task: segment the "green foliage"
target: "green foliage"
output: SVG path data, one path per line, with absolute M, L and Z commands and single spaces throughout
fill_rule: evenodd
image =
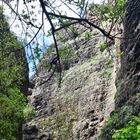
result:
M 23 111 L 24 119 L 25 121 L 29 121 L 34 118 L 35 114 L 35 110 L 34 110 L 33 106 L 32 106 L 28 104 L 24 109 Z
M 34 51 L 34 55 L 35 59 L 40 60 L 42 52 L 42 50 L 37 46 L 32 50 Z
M 119 121 L 118 114 L 116 113 L 114 113 L 109 119 L 106 123 L 102 131 L 103 131 L 103 132 L 109 140 L 110 134 L 112 135 L 114 131 L 114 127 L 117 127 Z M 109 132 L 109 133 L 108 134 L 108 132 Z
M 2 10 L 0 10 L 0 17 L 1 15 L 0 22 L 0 139 L 11 140 L 15 140 L 20 137 L 20 133 L 22 129 L 23 115 L 23 108 L 25 107 L 26 103 L 26 98 L 22 92 L 24 91 L 24 82 L 26 82 L 27 70 L 27 65 L 25 56 L 22 44 L 18 41 L 17 40 L 16 36 L 9 31 L 9 26 L 2 12 Z
M 65 44 L 59 49 L 59 54 L 61 61 L 63 71 L 64 70 L 68 70 L 70 67 L 70 66 L 74 60 L 76 56 L 74 53 L 74 51 L 69 47 Z M 54 58 L 56 53 L 55 52 L 54 44 L 53 44 L 49 46 L 47 50 L 44 54 L 44 59 L 45 57 L 47 61 L 48 59 L 47 63 L 46 60 L 44 63 L 43 58 L 41 62 L 47 70 L 50 69 L 51 65 L 50 63 L 52 60 L 48 58 L 52 58 L 53 60 L 52 54 L 54 54 Z
M 112 112 L 110 117 L 108 121 L 105 124 L 102 130 L 100 137 L 101 140 L 104 138 L 105 139 L 111 140 L 112 139 L 112 135 L 117 131 L 115 130 L 118 130 L 124 127 L 125 127 L 125 126 L 131 119 L 133 115 L 133 107 L 129 105 L 125 105 L 119 108 L 118 109 L 116 112 Z M 132 140 L 130 139 L 115 139 L 118 140 Z
M 69 21 L 65 20 L 61 20 L 59 21 L 60 27 L 69 25 Z
M 121 106 L 123 107 L 118 108 L 116 112 L 112 112 L 110 117 L 108 121 L 105 124 L 101 132 L 101 134 L 99 138 L 100 138 L 100 140 L 104 139 L 111 140 L 113 135 L 113 137 L 114 139 L 118 140 L 138 140 L 139 139 L 134 139 L 133 137 L 133 133 L 130 134 L 129 132 L 129 131 L 133 131 L 134 133 L 134 135 L 137 134 L 136 130 L 138 129 L 135 129 L 137 125 L 140 125 L 140 118 L 138 114 L 139 112 L 139 107 L 138 109 L 136 105 L 139 104 L 140 103 L 136 101 L 136 104 L 134 102 L 135 102 L 132 98 L 132 100 L 130 103 L 130 100 L 128 105 Z M 126 135 L 128 135 L 128 132 L 131 136 L 130 139 L 123 136 Z M 137 97 L 137 95 L 136 95 L 133 97 L 131 98 Z M 136 110 L 138 111 L 135 111 L 135 106 L 137 108 Z M 133 117 L 131 116 L 135 116 L 134 115 L 139 117 Z M 134 124 L 133 129 L 131 126 Z M 135 136 L 138 136 L 139 136 L 139 132 L 138 135 Z M 122 139 L 121 139 L 121 135 L 122 137 Z M 115 131 L 118 130 L 120 131 Z M 136 100 L 136 98 L 134 99 Z M 132 104 L 134 103 L 134 105 Z M 121 134 L 125 134 L 123 135 Z M 124 129 L 121 129 L 122 128 Z M 131 138 L 132 136 L 132 139 Z
M 140 138 L 140 117 L 132 116 L 134 117 L 131 117 L 130 121 L 125 125 L 127 126 L 123 128 L 119 130 L 118 130 L 113 134 L 112 138 L 116 140 L 139 140 Z
M 4 17 L 3 17 L 4 19 L 0 19 L 0 23 L 1 23 L 0 27 L 2 31 L 0 33 L 0 77 L 1 75 L 0 82 L 0 91 L 2 91 L 6 88 L 11 87 L 11 85 L 16 86 L 17 86 L 21 87 L 23 83 L 26 79 L 25 75 L 27 75 L 27 66 L 26 59 L 24 55 L 25 53 L 22 47 L 22 46 L 21 42 L 17 41 L 17 38 L 8 30 L 8 26 L 6 22 Z
M 88 40 L 92 39 L 92 33 L 90 32 L 85 32 L 84 37 L 86 41 L 90 41 Z
M 24 95 L 22 94 L 18 88 L 11 88 L 6 90 L 8 91 L 5 93 L 0 93 L 0 135 L 7 140 L 16 140 L 16 135 L 18 134 L 18 130 L 20 129 L 22 121 L 23 121 L 23 109 L 26 104 L 26 99 Z
M 69 4 L 76 6 L 77 9 L 80 15 L 80 16 L 84 13 L 87 6 L 87 1 L 85 0 L 66 0 L 68 3 Z
M 103 52 L 105 50 L 109 47 L 107 43 L 105 42 L 101 43 L 98 47 L 99 47 L 101 52 Z
M 73 52 L 70 48 L 66 47 L 65 46 L 62 50 L 61 48 L 59 52 L 60 56 L 60 57 L 62 61 L 63 69 L 65 70 L 69 69 L 70 65 L 71 62 L 74 57 L 74 53 Z
M 55 48 L 54 44 L 52 44 L 49 46 L 48 47 L 46 51 L 47 54 L 49 55 L 54 52 L 55 52 Z M 44 52 L 44 54 L 45 54 L 45 53 Z
M 72 33 L 73 33 L 73 37 L 76 38 L 78 35 L 78 29 L 74 26 L 70 26 L 69 28 Z
M 113 21 L 117 21 L 118 20 L 122 17 L 124 16 L 125 12 L 124 6 L 127 0 L 118 0 L 113 4 L 105 4 L 100 6 L 100 8 L 96 8 L 98 7 L 94 8 L 95 5 L 93 4 L 90 5 L 89 9 L 92 13 L 93 11 L 91 10 L 95 9 L 94 10 L 96 9 L 96 12 L 97 16 L 103 18 L 101 19 L 106 21 L 110 19 Z

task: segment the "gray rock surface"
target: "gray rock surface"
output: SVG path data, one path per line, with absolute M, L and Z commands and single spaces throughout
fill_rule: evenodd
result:
M 38 76 L 34 76 L 33 80 L 35 84 L 34 88 L 32 89 L 32 93 L 29 97 L 29 101 L 34 107 L 36 112 L 36 116 L 32 121 L 27 123 L 27 125 L 37 126 L 36 127 L 38 131 L 36 135 L 28 133 L 33 129 L 28 129 L 28 127 L 24 126 L 24 132 L 26 132 L 24 136 L 24 140 L 28 140 L 28 138 L 26 137 L 37 136 L 33 139 L 46 140 L 96 140 L 104 123 L 114 109 L 114 95 L 116 91 L 115 86 L 115 74 L 114 63 L 109 54 L 106 50 L 101 52 L 100 49 L 100 44 L 106 40 L 98 31 L 95 30 L 91 33 L 96 35 L 86 42 L 84 36 L 85 32 L 81 33 L 79 37 L 74 39 L 70 38 L 62 46 L 62 42 L 59 41 L 59 46 L 62 50 L 62 48 L 67 46 L 71 50 L 74 55 L 69 60 L 69 68 L 63 71 L 63 77 L 60 89 L 58 86 L 58 77 L 59 73 L 55 72 L 55 74 L 51 80 L 41 85 L 39 84 L 48 78 L 49 73 L 47 72 L 46 63 L 48 60 L 48 55 L 44 56 L 41 63 L 39 65 L 39 71 Z M 64 57 L 61 62 L 64 62 Z

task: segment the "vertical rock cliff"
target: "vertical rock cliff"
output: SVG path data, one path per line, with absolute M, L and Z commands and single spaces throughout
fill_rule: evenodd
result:
M 32 80 L 35 85 L 32 91 L 32 95 L 29 96 L 29 102 L 34 106 L 36 113 L 35 118 L 29 122 L 25 124 L 24 131 L 24 140 L 41 140 L 45 139 L 50 140 L 94 140 L 98 139 L 103 140 L 111 140 L 115 131 L 125 126 L 128 122 L 131 116 L 133 115 L 137 116 L 140 111 L 139 71 L 140 35 L 140 4 L 139 0 L 128 0 L 127 4 L 125 5 L 126 11 L 124 19 L 124 32 L 121 41 L 120 49 L 117 55 L 121 57 L 120 61 L 113 56 L 115 49 L 112 42 L 105 43 L 105 39 L 98 31 L 94 30 L 90 32 L 93 35 L 90 39 L 90 34 L 87 35 L 87 31 L 80 28 L 80 33 L 71 34 L 70 32 L 66 35 L 64 30 L 61 34 L 60 32 L 59 49 L 61 50 L 63 70 L 63 77 L 60 89 L 57 84 L 59 67 L 55 72 L 55 74 L 52 79 L 46 82 L 48 75 L 49 77 L 48 67 L 50 52 L 54 52 L 50 47 L 49 50 L 44 57 L 39 65 L 39 71 L 38 76 L 34 76 Z M 65 52 L 69 52 L 70 55 L 65 56 Z M 55 54 L 52 57 L 53 60 Z M 117 76 L 115 75 L 117 70 Z M 63 43 L 60 41 L 63 40 Z
M 63 69 L 63 76 L 61 86 L 62 87 L 58 88 L 58 73 L 56 70 L 53 77 L 48 82 L 44 82 L 48 77 L 50 73 L 48 71 L 49 67 L 48 66 L 49 58 L 53 57 L 53 49 L 50 47 L 42 59 L 41 63 L 38 66 L 38 75 L 33 77 L 31 80 L 35 85 L 29 98 L 29 103 L 34 106 L 36 114 L 33 120 L 25 124 L 23 132 L 24 134 L 24 140 L 44 140 L 42 139 L 51 140 L 94 140 L 100 134 L 100 130 L 112 111 L 114 110 L 114 95 L 116 91 L 115 84 L 115 69 L 113 57 L 110 57 L 113 55 L 114 47 L 113 45 L 108 46 L 105 42 L 105 39 L 97 29 L 92 31 L 81 29 L 78 37 L 74 36 L 69 30 L 67 35 L 65 35 L 66 31 L 65 30 L 60 33 L 58 39 L 61 58 Z M 92 38 L 86 38 L 87 32 L 92 34 Z M 106 51 L 105 47 L 107 47 L 111 51 Z M 66 57 L 65 54 L 70 54 Z M 64 53 L 67 51 L 68 53 Z
M 140 89 L 140 84 L 139 86 L 140 80 L 139 78 L 140 64 L 140 16 L 139 18 L 140 12 L 140 1 L 138 0 L 128 0 L 128 1 L 125 6 L 126 10 L 126 13 L 124 19 L 124 33 L 122 38 L 120 47 L 121 53 L 121 66 L 116 79 L 116 85 L 117 91 L 115 97 L 115 109 L 114 113 L 112 113 L 111 117 L 107 124 L 105 126 L 103 130 L 102 140 L 109 140 L 111 139 L 111 135 L 117 130 L 121 128 L 125 127 L 126 124 L 133 115 L 138 116 L 138 115 L 140 111 L 140 93 L 139 95 Z

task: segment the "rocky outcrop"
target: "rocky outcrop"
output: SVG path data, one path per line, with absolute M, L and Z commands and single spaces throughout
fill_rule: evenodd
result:
M 116 97 L 116 107 L 122 106 L 122 104 L 123 104 L 129 100 L 135 94 L 140 92 L 139 81 L 139 77 L 140 63 L 139 65 L 140 59 L 139 55 L 140 53 L 140 20 L 139 16 L 140 12 L 140 2 L 137 0 L 134 1 L 136 2 L 133 2 L 130 0 L 129 1 L 127 4 L 127 13 L 125 17 L 124 26 L 124 38 L 121 43 L 121 51 L 123 54 L 121 58 L 121 68 L 118 74 L 117 83 L 118 91 Z M 131 11 L 132 7 L 136 9 L 133 12 Z
M 23 130 L 23 135 L 24 139 L 29 140 L 35 140 L 37 138 L 38 130 L 36 126 L 37 125 L 31 125 L 28 124 L 23 126 L 25 128 L 27 128 Z
M 35 118 L 24 126 L 24 140 L 28 140 L 28 138 L 36 140 L 41 140 L 45 139 L 50 140 L 94 140 L 97 138 L 104 123 L 114 109 L 114 95 L 116 91 L 115 86 L 115 72 L 113 59 L 109 53 L 103 47 L 105 39 L 96 29 L 91 32 L 93 38 L 85 39 L 85 33 L 88 31 L 83 31 L 78 38 L 65 38 L 66 41 L 62 43 L 59 39 L 60 53 L 64 51 L 70 51 L 69 56 L 61 55 L 63 68 L 64 68 L 66 64 L 68 65 L 67 69 L 63 69 L 63 76 L 61 87 L 58 88 L 58 74 L 56 70 L 54 77 L 46 83 L 42 84 L 49 76 L 47 63 L 49 58 L 48 57 L 50 48 L 42 60 L 38 67 L 39 67 L 38 76 L 34 76 L 32 79 L 35 85 L 32 90 L 32 94 L 28 97 L 30 103 L 34 106 L 36 113 Z M 33 127 L 36 127 L 37 131 L 34 133 Z M 32 136 L 31 131 L 33 131 L 33 138 L 29 138 Z M 68 59 L 68 62 L 64 61 Z M 51 48 L 51 53 L 53 50 Z
M 104 140 L 110 140 L 112 135 L 115 131 L 116 130 L 123 128 L 129 120 L 133 115 L 138 116 L 138 115 L 140 111 L 140 93 L 139 95 L 140 89 L 140 79 L 139 75 L 140 67 L 140 56 L 139 58 L 140 50 L 140 17 L 139 19 L 140 11 L 140 1 L 138 0 L 128 0 L 127 4 L 125 6 L 126 10 L 126 14 L 124 18 L 124 31 L 123 38 L 121 41 L 120 50 L 121 48 L 121 67 L 117 75 L 116 81 L 116 85 L 117 91 L 115 97 L 115 110 L 111 115 L 111 117 L 105 126 L 103 130 L 101 139 Z
M 57 83 L 58 79 L 58 74 L 56 70 L 55 75 L 48 83 L 44 82 L 49 75 L 46 69 L 46 61 L 48 61 L 47 55 L 43 58 L 41 63 L 39 66 L 39 76 L 35 76 L 33 79 L 35 86 L 32 90 L 32 94 L 29 98 L 30 103 L 35 107 L 36 113 L 36 117 L 30 122 L 26 124 L 37 127 L 37 133 L 35 139 L 67 140 L 96 140 L 97 138 L 103 140 L 111 140 L 114 132 L 124 126 L 132 115 L 138 115 L 140 109 L 139 78 L 139 65 L 140 39 L 139 35 L 140 23 L 139 17 L 140 13 L 140 4 L 139 0 L 128 0 L 126 7 L 126 14 L 124 20 L 124 33 L 119 52 L 121 58 L 120 65 L 117 63 L 120 61 L 114 62 L 110 58 L 113 49 L 111 49 L 107 52 L 103 43 L 105 39 L 95 30 L 92 31 L 92 38 L 86 36 L 86 32 L 82 27 L 79 38 L 77 32 L 75 32 L 74 36 L 71 34 L 65 35 L 65 31 L 62 32 L 63 38 L 61 37 L 59 41 L 63 40 L 63 44 L 59 42 L 59 48 L 63 53 L 66 47 L 68 52 L 70 50 L 71 54 L 69 57 L 62 55 L 63 69 L 64 70 L 62 83 L 59 89 Z M 116 93 L 115 81 L 116 69 L 120 66 L 116 81 L 117 91 Z M 68 62 L 66 60 L 65 58 L 70 58 Z M 24 136 L 28 136 L 27 132 Z M 115 101 L 114 98 L 114 93 L 115 95 Z M 26 137 L 23 138 L 26 140 Z

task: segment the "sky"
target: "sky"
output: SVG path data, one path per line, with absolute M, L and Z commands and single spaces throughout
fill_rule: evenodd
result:
M 18 18 L 13 14 L 11 14 L 11 10 L 6 6 L 4 6 L 5 10 L 5 15 L 7 15 L 7 18 L 11 27 L 10 29 L 25 43 L 30 41 L 34 35 L 37 31 L 36 27 L 31 29 L 29 28 L 18 20 Z M 35 24 L 39 26 L 41 23 L 42 22 L 41 11 L 38 10 L 40 9 L 39 6 L 40 6 L 37 0 L 36 2 L 30 3 L 29 7 L 28 7 L 30 12 L 31 6 L 32 5 L 36 6 L 35 7 L 34 13 L 34 17 L 36 17 L 37 21 L 35 21 Z M 37 37 L 38 43 L 40 44 L 40 48 L 42 46 L 48 46 L 53 43 L 52 37 L 47 37 L 43 38 L 43 32 L 40 32 Z M 76 15 L 64 5 L 62 5 L 60 9 L 62 9 L 61 13 L 65 13 L 66 12 L 69 17 L 69 15 L 75 17 Z M 24 2 L 20 0 L 20 4 L 18 6 L 18 11 L 20 15 L 26 7 L 22 2 Z M 48 22 L 45 22 L 44 31 L 47 35 L 48 29 L 49 31 L 50 26 Z M 103 0 L 86 0 L 90 3 L 92 2 L 100 4 Z M 33 63 L 30 63 L 29 65 L 30 69 L 29 76 L 33 75 L 34 72 L 32 71 Z M 17 0 L 14 0 L 11 5 L 15 11 L 16 8 L 16 4 Z M 60 5 L 60 1 L 58 0 L 56 0 L 56 5 Z M 26 34 L 25 35 L 26 30 L 29 34 L 28 38 Z M 29 53 L 27 48 L 26 50 L 27 54 L 30 54 L 30 51 Z M 75 7 L 73 6 L 70 7 L 73 9 L 75 9 Z M 0 5 L 2 5 L 2 1 L 1 1 Z M 34 45 L 31 46 L 34 47 Z M 45 42 L 45 44 L 43 43 Z M 44 39 L 44 42 L 43 41 Z
M 27 42 L 29 42 L 31 38 L 32 37 L 27 37 L 25 34 L 26 29 L 27 31 L 27 26 L 26 26 L 18 20 L 18 18 L 15 19 L 15 15 L 13 14 L 8 14 L 12 11 L 6 6 L 5 7 L 5 14 L 7 15 L 8 19 L 9 22 L 11 26 L 11 30 L 16 33 L 16 35 L 22 39 L 26 39 Z M 30 3 L 30 4 L 28 8 L 31 13 L 33 11 L 30 11 L 31 7 L 31 5 L 34 5 L 35 6 L 35 10 L 33 10 L 34 14 L 32 17 L 36 17 L 37 21 L 35 21 L 36 26 L 37 25 L 40 25 L 42 21 L 41 12 L 40 10 L 39 12 L 40 6 L 38 1 L 37 1 Z M 64 13 L 66 12 L 68 16 L 69 16 L 69 15 L 74 17 L 75 15 L 76 17 L 75 13 L 70 10 L 63 4 L 60 9 L 62 10 L 61 13 L 63 12 Z M 18 10 L 19 14 L 22 14 L 23 10 L 27 8 L 26 7 L 23 3 L 23 0 L 20 0 L 20 4 L 18 6 Z M 47 33 L 50 27 L 50 24 L 47 22 L 45 22 L 44 31 Z M 32 28 L 32 29 L 31 31 L 28 27 L 28 31 L 31 35 L 32 36 L 37 30 L 36 28 Z M 90 3 L 92 2 L 96 3 L 100 3 L 104 0 L 86 0 Z M 14 0 L 11 5 L 12 5 L 13 9 L 16 9 L 15 5 L 16 5 L 17 0 Z M 47 39 L 49 45 L 52 41 L 52 39 L 50 38 Z M 58 0 L 56 0 L 56 5 L 59 5 L 60 3 L 60 1 Z M 70 7 L 75 11 L 75 7 L 73 6 Z M 2 2 L 0 3 L 1 5 L 2 3 Z

